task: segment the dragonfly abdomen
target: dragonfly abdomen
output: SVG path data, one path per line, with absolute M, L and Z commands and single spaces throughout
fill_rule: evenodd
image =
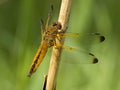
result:
M 33 59 L 32 63 L 28 76 L 29 77 L 35 72 L 41 63 L 48 49 L 48 46 L 46 42 L 42 42 L 41 46 L 40 46 L 36 55 L 34 58 L 34 61 Z

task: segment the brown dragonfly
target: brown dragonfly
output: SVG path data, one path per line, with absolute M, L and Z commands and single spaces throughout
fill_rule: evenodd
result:
M 49 22 L 51 17 L 51 11 L 48 15 L 48 19 L 47 19 L 45 27 L 44 27 L 42 19 L 41 22 L 42 35 L 42 39 L 41 44 L 35 56 L 33 61 L 32 62 L 29 73 L 28 72 L 28 77 L 29 77 L 35 72 L 42 61 L 48 49 L 49 48 L 55 45 L 56 44 L 56 40 L 54 39 L 58 38 L 60 33 L 62 34 L 64 32 L 59 32 L 59 31 L 62 27 L 60 23 L 58 22 L 53 23 L 52 27 L 48 27 Z M 51 7 L 51 10 L 53 10 L 53 7 Z
M 51 16 L 51 11 L 48 15 L 48 16 L 45 26 L 44 25 L 42 19 L 41 22 L 42 38 L 41 44 L 32 62 L 29 73 L 28 72 L 28 77 L 32 77 L 31 76 L 37 69 L 41 63 L 48 49 L 49 48 L 53 46 L 60 47 L 70 50 L 75 50 L 74 48 L 62 45 L 57 45 L 56 40 L 57 39 L 61 38 L 59 37 L 72 36 L 79 37 L 80 35 L 79 33 L 73 34 L 69 33 L 71 34 L 68 33 L 64 34 L 65 33 L 61 30 L 62 28 L 62 27 L 60 23 L 61 22 L 57 22 L 53 23 L 51 27 L 49 27 L 49 24 Z M 103 42 L 105 39 L 106 38 L 98 33 L 91 33 L 94 35 L 100 37 L 100 42 Z M 99 62 L 98 61 L 98 60 L 95 56 L 94 54 L 90 53 L 87 54 L 91 56 L 94 58 L 92 62 L 95 63 Z M 53 8 L 51 5 L 51 10 L 52 12 Z

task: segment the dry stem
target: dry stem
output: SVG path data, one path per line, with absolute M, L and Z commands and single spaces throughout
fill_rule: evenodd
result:
M 62 48 L 57 48 L 53 47 L 53 50 L 50 62 L 50 65 L 48 75 L 47 81 L 46 90 L 55 90 L 56 79 L 59 66 L 60 63 L 60 59 Z M 66 30 L 68 23 L 69 16 L 70 12 L 71 4 L 72 4 L 72 0 L 62 0 L 60 12 L 58 22 L 60 22 L 62 26 L 62 30 L 66 31 Z M 62 39 L 59 41 L 57 41 L 58 45 L 59 43 L 63 44 L 64 42 L 64 40 Z

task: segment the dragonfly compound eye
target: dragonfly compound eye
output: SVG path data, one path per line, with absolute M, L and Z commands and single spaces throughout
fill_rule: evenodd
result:
M 61 29 L 62 27 L 61 23 L 59 22 L 54 22 L 52 25 L 52 26 L 58 28 L 56 29 Z

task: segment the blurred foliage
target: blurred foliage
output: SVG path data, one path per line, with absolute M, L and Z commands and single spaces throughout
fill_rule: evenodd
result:
M 61 0 L 0 0 L 0 73 L 0 90 L 42 90 L 42 87 L 44 79 L 43 76 L 47 73 L 49 65 L 50 55 L 51 57 L 51 51 L 48 52 L 41 65 L 35 74 L 31 78 L 27 78 L 27 74 L 29 70 L 29 67 L 34 56 L 41 41 L 40 20 L 42 18 L 46 20 L 50 7 L 50 3 L 54 5 L 53 21 L 56 21 L 59 13 L 60 6 Z M 120 10 L 119 12 L 120 6 L 120 1 L 116 0 L 73 0 L 72 8 L 69 23 L 68 32 L 76 33 L 77 32 L 81 33 L 99 32 L 103 34 L 107 38 L 105 42 L 95 46 L 95 45 L 90 44 L 90 47 L 95 54 L 99 59 L 99 63 L 94 65 L 92 64 L 75 64 L 71 65 L 67 64 L 61 64 L 60 69 L 58 74 L 57 85 L 57 90 L 120 90 L 120 74 L 119 70 L 120 66 L 120 54 L 119 56 L 120 50 L 120 40 L 119 42 L 120 36 Z M 80 46 L 84 48 L 84 47 L 81 42 Z M 74 56 L 81 59 L 83 57 Z M 64 58 L 67 59 L 68 57 Z

